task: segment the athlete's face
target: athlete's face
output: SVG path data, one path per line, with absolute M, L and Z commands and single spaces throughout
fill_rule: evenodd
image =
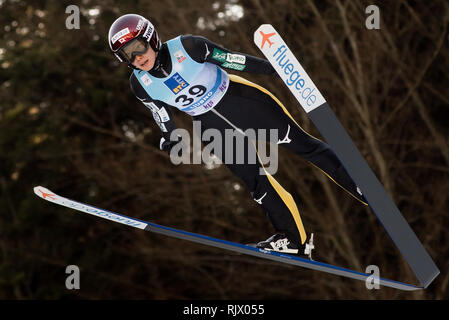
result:
M 154 50 L 149 46 L 147 52 L 141 55 L 137 55 L 134 60 L 133 65 L 138 68 L 144 71 L 148 71 L 152 69 L 154 65 L 156 57 L 156 54 Z

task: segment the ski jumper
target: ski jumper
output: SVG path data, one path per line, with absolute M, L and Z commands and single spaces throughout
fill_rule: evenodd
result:
M 154 119 L 159 126 L 165 139 L 170 141 L 170 134 L 176 127 L 172 118 L 171 109 L 176 108 L 191 115 L 194 120 L 201 121 L 201 132 L 196 133 L 201 137 L 206 129 L 216 129 L 224 136 L 227 129 L 243 132 L 251 128 L 256 132 L 260 129 L 277 129 L 279 138 L 278 144 L 294 152 L 317 167 L 337 184 L 357 199 L 366 204 L 362 195 L 358 193 L 356 186 L 333 151 L 327 144 L 305 132 L 297 123 L 278 99 L 266 89 L 239 76 L 228 74 L 223 68 L 245 72 L 270 75 L 276 72 L 266 60 L 226 49 L 202 37 L 189 35 L 184 35 L 165 42 L 158 54 L 158 69 L 149 71 L 134 70 L 130 78 L 131 89 L 139 100 L 152 111 Z M 222 162 L 247 185 L 254 200 L 258 202 L 269 218 L 276 232 L 286 234 L 291 241 L 298 245 L 304 244 L 307 237 L 297 206 L 293 198 L 262 165 L 260 161 L 253 163 L 249 161 L 226 163 L 226 150 L 223 145 L 221 154 Z M 255 139 L 269 139 L 268 135 L 263 135 Z M 247 149 L 255 144 L 245 143 Z M 260 175 L 261 170 L 266 173 Z

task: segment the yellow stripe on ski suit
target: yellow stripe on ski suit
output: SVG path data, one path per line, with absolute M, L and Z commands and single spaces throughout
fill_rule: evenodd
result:
M 246 79 L 236 75 L 229 74 L 230 80 L 239 83 L 253 87 L 267 94 L 282 108 L 284 112 L 298 127 L 302 131 L 314 139 L 321 141 L 315 137 L 306 132 L 296 121 L 291 115 L 282 103 L 269 91 L 263 87 L 252 82 Z M 318 167 L 309 161 L 311 164 L 322 172 L 332 181 L 337 185 L 348 193 L 354 198 L 363 204 L 368 205 L 367 203 L 361 200 L 356 197 L 350 192 L 345 188 L 338 183 L 328 174 L 323 170 Z
M 293 217 L 300 235 L 301 240 L 301 244 L 304 244 L 307 238 L 307 237 L 297 206 L 293 198 L 290 193 L 285 190 L 277 181 L 274 177 L 271 176 L 265 169 L 261 161 L 260 161 L 267 177 L 270 183 L 281 198 L 282 200 L 288 208 Z

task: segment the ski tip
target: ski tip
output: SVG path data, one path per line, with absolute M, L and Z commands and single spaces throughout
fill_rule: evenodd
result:
M 276 32 L 274 28 L 271 24 L 261 24 L 254 33 L 253 38 L 254 43 L 260 48 L 263 48 L 266 41 L 271 47 L 272 41 L 268 39 L 272 37 L 272 36 L 276 34 Z
M 46 195 L 51 194 L 52 192 L 46 188 L 41 186 L 37 186 L 33 188 L 34 193 L 38 196 L 45 199 Z
M 274 30 L 273 26 L 270 24 L 262 24 L 255 30 L 254 35 L 254 40 L 260 36 L 260 31 L 273 30 Z
M 40 195 L 39 190 L 43 188 L 42 186 L 35 186 L 33 189 L 34 193 L 39 196 Z
M 269 28 L 274 29 L 272 25 L 270 24 L 261 24 L 256 31 L 256 32 L 261 29 Z

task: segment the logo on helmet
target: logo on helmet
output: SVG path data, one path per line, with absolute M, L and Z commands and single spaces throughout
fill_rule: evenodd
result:
M 153 32 L 153 28 L 149 25 L 151 24 L 148 24 L 147 28 L 144 33 L 142 37 L 148 40 L 149 40 Z
M 120 40 L 120 43 L 123 43 L 124 39 L 119 39 L 129 34 L 130 32 L 128 28 L 125 28 L 116 33 L 111 39 L 112 43 L 114 43 L 118 41 L 116 40 Z
M 140 19 L 138 22 L 137 27 L 136 25 L 136 30 L 139 31 L 141 30 L 144 24 L 144 19 Z

